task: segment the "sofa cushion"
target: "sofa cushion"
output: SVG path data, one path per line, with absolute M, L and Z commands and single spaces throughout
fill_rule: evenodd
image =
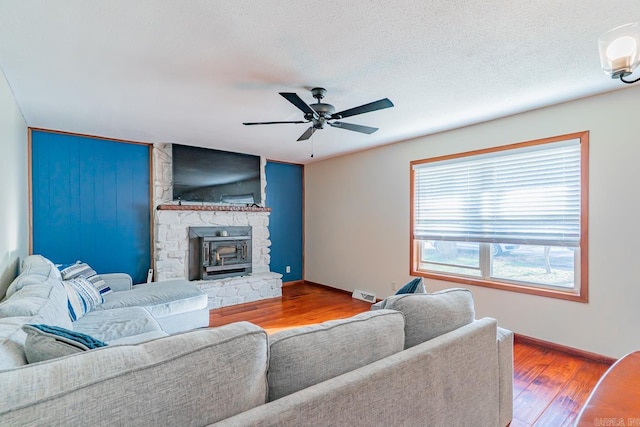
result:
M 428 294 L 410 294 L 396 295 L 386 298 L 380 308 L 397 310 L 403 313 L 405 317 L 405 348 L 409 348 L 470 323 L 474 321 L 475 315 L 472 293 L 468 290 L 459 288 L 455 288 Z
M 35 363 L 80 352 L 92 349 L 107 346 L 104 342 L 95 339 L 85 334 L 53 326 L 38 324 L 28 324 L 21 327 L 27 334 L 25 345 L 25 352 L 28 363 Z
M 100 294 L 104 295 L 110 293 L 112 290 L 95 270 L 85 263 L 79 261 L 69 265 L 62 265 L 58 266 L 63 280 L 68 280 L 80 277 L 84 277 L 97 289 Z
M 159 324 L 147 310 L 141 307 L 125 307 L 111 310 L 97 310 L 87 313 L 84 317 L 73 323 L 73 330 L 86 334 L 105 342 L 109 344 L 114 340 L 135 335 L 162 330 Z
M 97 307 L 96 310 L 106 310 L 110 309 L 137 306 L 145 307 L 156 318 L 160 318 L 206 308 L 208 304 L 208 296 L 194 285 L 184 280 L 170 280 L 145 284 L 135 285 L 132 290 L 124 292 L 114 292 L 104 296 L 104 303 Z
M 130 346 L 110 346 L 3 372 L 2 389 L 12 391 L 0 397 L 0 425 L 84 425 L 88 424 L 111 425 L 207 425 L 264 404 L 266 400 L 266 373 L 268 362 L 267 334 L 264 330 L 247 322 L 240 322 L 216 328 L 202 329 Z M 162 391 L 149 394 L 149 390 Z
M 26 338 L 26 334 L 22 329 L 23 325 L 30 321 L 31 317 L 10 317 L 6 318 L 0 318 L 0 371 L 10 369 L 27 364 L 27 360 L 24 350 L 24 346 Z
M 91 311 L 97 306 L 103 302 L 102 297 L 100 294 L 86 278 L 82 276 L 67 280 L 62 282 L 67 294 L 69 315 L 72 321 L 76 321 L 87 313 Z
M 59 281 L 62 279 L 59 271 L 51 261 L 39 255 L 30 255 L 23 260 L 21 273 L 13 281 L 8 288 L 6 293 L 6 297 L 10 297 L 14 293 L 27 286 L 41 283 L 48 280 Z
M 0 317 L 26 317 L 39 316 L 44 323 L 70 329 L 72 328 L 71 321 L 67 307 L 67 295 L 63 285 L 58 281 L 48 279 L 40 283 L 24 287 L 14 293 L 0 304 Z
M 72 323 L 67 311 L 67 295 L 61 282 L 35 275 L 30 278 L 39 278 L 39 283 L 21 287 L 0 304 L 0 345 L 0 370 L 11 369 L 26 364 L 27 360 L 24 347 L 27 334 L 21 329 L 23 325 L 29 323 L 44 323 L 70 329 L 72 328 Z
M 130 345 L 139 344 L 144 342 L 161 338 L 171 335 L 161 330 L 156 331 L 151 331 L 138 334 L 121 338 L 111 340 L 109 343 L 110 346 L 121 345 Z
M 270 401 L 274 400 L 381 359 L 402 350 L 404 343 L 404 320 L 401 313 L 389 310 L 377 310 L 379 311 L 362 313 L 351 318 L 326 322 L 316 325 L 281 331 L 270 336 L 270 359 L 268 377 Z

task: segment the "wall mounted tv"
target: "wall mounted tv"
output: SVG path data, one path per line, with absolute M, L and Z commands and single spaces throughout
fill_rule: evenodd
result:
M 176 144 L 172 144 L 173 182 L 173 200 L 176 201 L 250 205 L 262 203 L 260 157 L 252 155 Z

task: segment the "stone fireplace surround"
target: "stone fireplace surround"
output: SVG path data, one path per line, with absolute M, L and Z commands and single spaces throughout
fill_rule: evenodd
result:
M 282 275 L 269 270 L 270 257 L 269 222 L 270 209 L 260 207 L 226 206 L 183 203 L 179 205 L 172 201 L 172 179 L 171 144 L 153 144 L 153 164 L 154 246 L 154 264 L 155 280 L 186 279 L 188 275 L 188 247 L 189 227 L 228 226 L 252 226 L 252 272 L 249 276 L 231 277 L 215 280 L 192 281 L 209 295 L 209 309 L 281 296 Z M 262 197 L 265 201 L 264 158 L 261 162 L 262 187 Z

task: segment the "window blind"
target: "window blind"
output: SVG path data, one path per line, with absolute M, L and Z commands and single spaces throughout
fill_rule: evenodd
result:
M 413 229 L 414 239 L 504 243 L 578 247 L 580 242 L 581 170 L 580 138 L 439 161 L 428 161 L 413 165 L 414 195 L 414 220 Z

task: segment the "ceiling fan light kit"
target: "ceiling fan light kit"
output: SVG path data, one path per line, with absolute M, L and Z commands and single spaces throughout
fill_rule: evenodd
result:
M 619 79 L 623 82 L 629 84 L 639 81 L 640 77 L 633 80 L 626 80 L 625 77 L 630 76 L 640 63 L 640 24 L 636 22 L 617 27 L 601 35 L 598 40 L 599 49 L 601 64 L 605 73 L 615 79 Z
M 316 87 L 310 90 L 312 95 L 317 101 L 316 103 L 308 104 L 299 97 L 296 93 L 288 92 L 280 92 L 279 94 L 286 99 L 304 113 L 304 121 L 249 122 L 242 123 L 246 125 L 287 124 L 311 123 L 311 125 L 298 139 L 299 142 L 310 138 L 316 130 L 322 129 L 327 125 L 333 127 L 367 134 L 371 134 L 379 129 L 377 128 L 355 124 L 336 121 L 340 119 L 383 109 L 395 106 L 390 100 L 386 98 L 356 107 L 341 111 L 336 113 L 333 105 L 321 102 L 327 92 L 324 88 Z

